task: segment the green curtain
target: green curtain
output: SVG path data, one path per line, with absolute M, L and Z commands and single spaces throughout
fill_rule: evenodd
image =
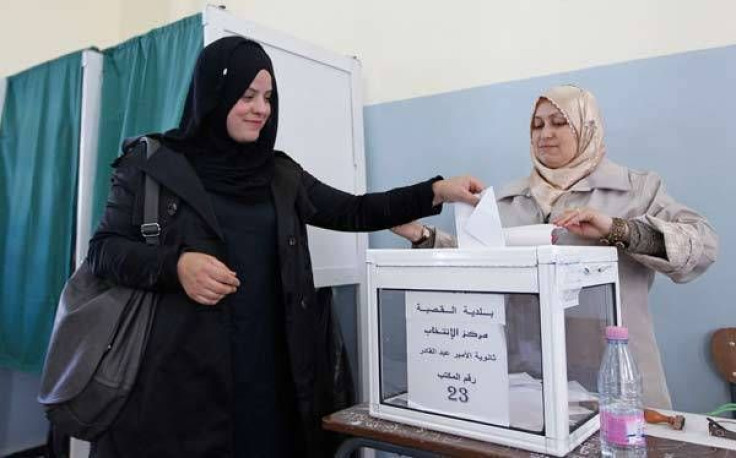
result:
M 81 115 L 82 53 L 78 52 L 38 66 L 8 78 L 5 103 L 0 132 L 0 366 L 22 371 L 39 372 L 42 366 L 59 296 L 65 282 L 71 272 Z
M 203 46 L 202 16 L 198 14 L 134 38 L 104 51 L 101 111 L 97 168 L 94 185 L 92 228 L 96 227 L 104 209 L 109 187 L 109 180 L 112 170 L 109 165 L 119 155 L 123 139 L 147 133 L 165 131 L 178 125 L 186 94 L 197 57 Z

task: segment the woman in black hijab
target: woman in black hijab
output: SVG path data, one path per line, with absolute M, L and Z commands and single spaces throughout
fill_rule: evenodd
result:
M 329 451 L 319 419 L 336 408 L 330 355 L 329 306 L 316 300 L 306 230 L 307 224 L 334 230 L 367 231 L 383 229 L 440 212 L 442 202 L 459 201 L 474 203 L 482 185 L 471 177 L 435 178 L 418 184 L 385 192 L 353 196 L 319 182 L 284 153 L 273 150 L 278 126 L 278 93 L 271 60 L 259 44 L 239 37 L 227 37 L 208 45 L 199 56 L 179 128 L 158 137 L 163 146 L 147 161 L 142 143 L 133 145 L 117 162 L 106 212 L 90 244 L 88 258 L 96 274 L 123 285 L 156 290 L 161 296 L 136 385 L 116 423 L 93 446 L 93 457 L 123 457 L 256 457 L 327 456 Z M 160 246 L 146 245 L 139 231 L 142 218 L 144 173 L 159 181 L 162 189 L 159 219 L 162 227 Z
M 278 93 L 270 58 L 258 43 L 239 37 L 229 37 L 214 42 L 203 51 L 197 63 L 179 128 L 166 133 L 165 141 L 188 157 L 208 191 L 232 196 L 245 197 L 259 188 L 267 188 L 273 174 L 274 158 L 273 149 L 276 139 L 278 120 Z M 241 104 L 246 116 L 266 119 L 265 125 L 254 125 L 255 139 L 246 138 L 240 141 L 232 138 L 228 130 L 228 116 L 236 104 Z M 247 91 L 258 75 L 268 87 L 268 92 Z M 258 102 L 261 97 L 267 106 L 257 107 L 269 113 L 248 113 L 248 106 Z

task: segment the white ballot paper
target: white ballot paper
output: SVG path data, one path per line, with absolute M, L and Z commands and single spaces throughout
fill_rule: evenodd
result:
M 463 203 L 455 203 L 455 220 L 458 248 L 465 249 L 471 249 L 513 246 L 527 246 L 550 245 L 555 244 L 556 238 L 561 229 L 551 224 L 539 224 L 502 228 L 501 222 L 494 191 L 492 187 L 488 187 L 481 195 L 481 199 L 476 207 Z
M 504 237 L 494 191 L 492 187 L 487 187 L 481 195 L 481 199 L 476 207 L 463 203 L 455 203 L 455 209 L 456 229 L 458 248 L 467 249 L 489 247 L 505 247 Z
M 509 385 L 505 322 L 504 296 L 501 294 L 407 291 L 406 296 L 408 405 L 413 408 L 509 427 Z
M 528 225 L 504 228 L 503 231 L 506 246 L 527 246 L 554 245 L 558 236 L 567 230 L 551 224 L 536 224 L 532 225 Z

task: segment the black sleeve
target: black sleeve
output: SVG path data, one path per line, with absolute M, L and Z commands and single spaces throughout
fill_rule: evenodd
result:
M 122 158 L 117 165 L 111 180 L 111 187 L 104 214 L 98 227 L 89 244 L 87 262 L 97 276 L 108 279 L 120 285 L 153 290 L 173 290 L 180 287 L 176 266 L 178 261 L 180 247 L 170 246 L 152 246 L 146 244 L 140 232 L 140 224 L 136 224 L 133 212 L 136 207 L 142 212 L 142 206 L 135 206 L 136 201 L 142 202 L 144 175 L 133 163 L 135 159 L 132 153 Z
M 385 229 L 420 218 L 440 213 L 443 205 L 432 206 L 434 195 L 432 185 L 435 181 L 442 180 L 441 176 L 409 186 L 396 188 L 386 192 L 370 193 L 358 196 L 341 191 L 324 184 L 306 171 L 302 171 L 302 185 L 306 189 L 307 196 L 316 211 L 307 223 L 312 225 L 332 230 L 361 232 Z

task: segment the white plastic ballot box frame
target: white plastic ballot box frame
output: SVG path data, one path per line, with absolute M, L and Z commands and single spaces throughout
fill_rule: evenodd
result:
M 599 429 L 599 415 L 594 415 L 571 433 L 569 425 L 567 360 L 565 325 L 565 309 L 577 306 L 577 300 L 570 300 L 571 294 L 577 295 L 581 288 L 598 285 L 614 284 L 612 310 L 607 311 L 609 324 L 619 325 L 621 318 L 617 250 L 609 247 L 571 246 L 540 246 L 469 250 L 440 249 L 434 250 L 367 250 L 367 285 L 368 295 L 367 322 L 369 365 L 369 411 L 372 416 L 476 439 L 558 456 L 566 455 Z M 539 294 L 543 388 L 544 426 L 542 434 L 498 426 L 390 405 L 381 400 L 380 377 L 379 293 L 383 289 L 446 292 L 521 293 Z

